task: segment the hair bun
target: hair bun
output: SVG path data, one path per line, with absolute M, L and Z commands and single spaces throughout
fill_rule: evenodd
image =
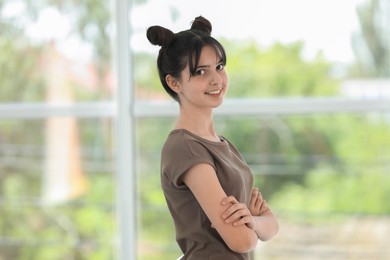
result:
M 160 26 L 152 26 L 148 28 L 147 33 L 147 37 L 151 44 L 156 45 L 163 47 L 165 47 L 169 45 L 173 38 L 174 34 L 173 32 L 168 29 L 165 28 Z
M 201 16 L 199 16 L 195 18 L 195 19 L 192 23 L 191 30 L 203 32 L 202 33 L 209 36 L 211 35 L 212 27 L 211 23 L 205 18 Z

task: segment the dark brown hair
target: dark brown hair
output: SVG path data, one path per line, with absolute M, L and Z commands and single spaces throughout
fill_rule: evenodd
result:
M 190 29 L 176 33 L 174 33 L 170 30 L 160 26 L 152 26 L 147 29 L 147 39 L 154 45 L 161 46 L 157 60 L 157 64 L 160 80 L 164 88 L 169 95 L 180 103 L 177 93 L 172 90 L 165 81 L 167 74 L 179 79 L 181 73 L 185 68 L 188 62 L 189 66 L 190 75 L 194 76 L 198 65 L 202 49 L 206 46 L 212 46 L 221 57 L 222 62 L 225 66 L 227 60 L 225 51 L 222 45 L 215 39 L 211 36 L 212 26 L 208 20 L 201 16 L 199 16 L 193 21 Z

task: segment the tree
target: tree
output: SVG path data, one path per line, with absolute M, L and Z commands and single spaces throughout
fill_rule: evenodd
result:
M 45 120 L 0 120 L 0 127 L 0 185 L 1 207 L 0 232 L 0 258 L 11 259 L 113 259 L 114 249 L 112 238 L 115 221 L 113 202 L 114 198 L 113 178 L 109 171 L 99 169 L 89 176 L 91 181 L 91 189 L 87 195 L 64 204 L 48 207 L 41 204 L 40 197 L 44 156 L 45 132 Z M 0 62 L 0 102 L 41 102 L 45 100 L 47 84 L 42 64 L 45 52 L 52 44 L 51 40 L 32 41 L 26 33 L 26 28 L 35 22 L 41 11 L 47 8 L 58 9 L 75 20 L 76 25 L 71 33 L 94 46 L 92 65 L 98 76 L 98 91 L 79 94 L 80 85 L 71 86 L 79 100 L 93 100 L 110 97 L 103 87 L 104 77 L 110 70 L 110 32 L 107 28 L 110 24 L 110 13 L 109 2 L 89 0 L 80 4 L 73 1 L 13 1 L 5 0 L 0 2 L 0 45 L 1 49 Z M 84 136 L 81 149 L 84 153 L 93 144 L 107 144 L 106 150 L 110 151 L 111 132 L 98 131 L 100 121 L 88 120 L 79 124 L 79 133 Z M 16 14 L 9 14 L 3 10 L 15 8 L 21 12 Z M 105 142 L 108 135 L 110 140 Z M 103 119 L 100 123 L 105 124 Z M 13 163 L 6 162 L 18 161 Z
M 390 33 L 390 25 L 388 17 L 390 16 L 390 3 L 386 0 L 370 0 L 360 5 L 357 9 L 357 14 L 360 25 L 360 32 L 355 34 L 353 37 L 353 47 L 356 57 L 356 64 L 352 65 L 351 72 L 352 76 L 359 77 L 390 77 L 390 40 L 388 36 Z
M 226 44 L 228 53 L 228 60 L 227 69 L 229 73 L 231 87 L 229 93 L 229 97 L 256 97 L 263 98 L 268 97 L 291 96 L 306 96 L 310 97 L 317 96 L 330 96 L 336 93 L 337 82 L 330 77 L 331 64 L 324 60 L 320 52 L 314 60 L 310 61 L 302 59 L 303 43 L 299 42 L 284 45 L 276 43 L 267 49 L 262 49 L 253 42 L 238 43 L 233 44 L 231 43 Z

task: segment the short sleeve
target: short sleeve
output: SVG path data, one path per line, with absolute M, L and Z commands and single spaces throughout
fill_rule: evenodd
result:
M 183 132 L 180 132 L 169 136 L 162 150 L 161 161 L 161 171 L 164 176 L 161 177 L 168 179 L 173 185 L 178 187 L 183 186 L 182 178 L 183 174 L 187 171 L 193 166 L 197 164 L 203 163 L 210 164 L 215 169 L 214 160 L 207 148 L 202 145 L 199 141 L 195 139 Z

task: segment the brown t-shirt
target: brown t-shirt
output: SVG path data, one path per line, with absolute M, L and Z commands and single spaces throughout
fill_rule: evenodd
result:
M 240 202 L 249 204 L 253 180 L 253 176 L 249 167 L 243 158 L 237 150 L 229 141 L 222 137 L 220 142 L 214 142 L 200 137 L 184 129 L 171 130 L 162 150 L 161 163 L 161 183 L 168 207 L 172 216 L 175 225 L 177 242 L 184 254 L 183 259 L 199 260 L 212 259 L 221 260 L 250 259 L 249 254 L 239 254 L 230 250 L 225 243 L 216 230 L 211 227 L 211 223 L 197 201 L 189 188 L 183 183 L 182 178 L 183 174 L 194 165 L 201 163 L 210 164 L 215 170 L 221 185 L 228 196 L 232 195 Z

